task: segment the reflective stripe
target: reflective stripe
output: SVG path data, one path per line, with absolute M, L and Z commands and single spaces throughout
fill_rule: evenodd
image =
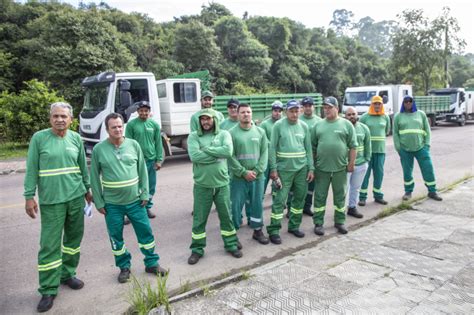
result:
M 112 250 L 112 252 L 115 256 L 119 256 L 124 254 L 126 252 L 126 248 L 124 244 L 121 250 Z
M 117 182 L 109 182 L 102 180 L 102 184 L 104 187 L 111 188 L 120 188 L 125 187 L 132 186 L 138 183 L 139 179 L 138 177 L 134 178 L 129 180 Z
M 360 189 L 360 193 L 367 193 L 368 191 L 368 189 Z
M 198 234 L 192 233 L 192 238 L 196 240 L 197 240 L 201 239 L 206 238 L 206 233 L 204 232 L 205 233 Z
M 57 268 L 62 265 L 62 259 L 61 259 L 54 261 L 50 263 L 41 265 L 38 265 L 38 271 L 45 271 Z
M 139 242 L 139 248 L 147 249 L 151 249 L 155 247 L 155 241 L 153 241 L 147 244 L 140 244 Z
M 239 160 L 258 160 L 260 156 L 260 154 L 241 154 L 235 157 Z
M 303 213 L 303 209 L 296 209 L 292 207 L 290 210 L 290 212 L 294 213 L 295 214 L 301 214 Z
M 426 131 L 425 131 L 421 129 L 408 129 L 404 130 L 401 130 L 399 131 L 400 135 L 407 134 L 418 134 L 427 135 Z
M 295 152 L 291 153 L 285 152 L 277 152 L 276 155 L 277 157 L 286 158 L 295 158 L 306 157 L 306 152 Z
M 345 211 L 345 207 L 338 208 L 337 206 L 333 206 L 335 207 L 335 211 L 344 213 Z
M 414 182 L 413 178 L 412 180 L 408 182 L 404 182 L 404 185 L 408 185 L 406 186 L 413 184 Z
M 425 180 L 425 184 L 428 186 L 432 186 L 436 184 L 436 182 L 435 181 L 431 182 L 426 182 Z
M 370 139 L 372 141 L 385 141 L 386 137 L 384 136 L 371 136 Z
M 236 233 L 235 229 L 231 231 L 227 231 L 221 230 L 221 235 L 224 236 L 231 236 L 236 234 Z
M 250 220 L 254 222 L 259 222 L 257 223 L 262 222 L 262 220 L 263 219 L 259 218 L 250 217 Z
M 363 152 L 364 150 L 364 146 L 357 146 L 356 149 L 357 152 Z
M 381 193 L 381 189 L 378 189 L 374 187 L 373 190 L 373 192 L 380 193 Z
M 281 220 L 283 217 L 283 213 L 279 214 L 276 214 L 272 213 L 271 216 L 271 218 L 277 220 Z
M 314 207 L 314 211 L 317 212 L 321 212 L 325 211 L 325 206 L 321 207 L 318 208 Z
M 42 170 L 39 171 L 39 175 L 40 177 L 53 176 L 68 174 L 77 173 L 81 173 L 80 168 L 77 166 L 75 167 L 60 168 L 56 169 Z
M 64 247 L 66 246 L 62 245 L 62 252 L 70 255 L 74 255 L 80 252 L 80 247 L 74 248 Z

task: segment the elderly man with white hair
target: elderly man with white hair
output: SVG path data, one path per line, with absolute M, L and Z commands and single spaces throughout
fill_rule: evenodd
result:
M 34 219 L 40 210 L 41 224 L 40 248 L 38 256 L 39 287 L 38 291 L 43 296 L 37 307 L 37 312 L 47 312 L 53 305 L 54 298 L 57 294 L 60 283 L 64 284 L 75 290 L 81 289 L 85 284 L 75 277 L 80 255 L 80 246 L 84 230 L 84 213 L 85 199 L 89 204 L 93 201 L 89 189 L 90 185 L 83 144 L 79 134 L 69 129 L 73 116 L 73 111 L 70 104 L 61 102 L 51 104 L 50 115 L 51 128 L 36 132 L 31 139 L 28 150 L 27 167 L 24 185 L 25 208 L 27 215 Z M 39 204 L 34 199 L 37 189 Z

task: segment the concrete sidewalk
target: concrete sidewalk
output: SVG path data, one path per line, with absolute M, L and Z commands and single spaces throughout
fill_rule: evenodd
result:
M 172 314 L 312 314 L 316 313 L 341 314 L 353 313 L 406 314 L 474 314 L 474 179 L 458 186 L 453 190 L 442 194 L 444 201 L 440 202 L 429 200 L 413 205 L 413 210 L 407 210 L 375 222 L 343 236 L 332 236 L 315 247 L 298 252 L 290 256 L 244 273 L 241 281 L 228 283 L 216 289 L 212 285 L 204 290 L 207 294 L 195 296 L 190 293 L 172 298 Z
M 12 159 L 4 160 L 0 161 L 0 175 L 7 175 L 11 173 L 24 173 L 26 170 L 26 158 L 14 158 L 16 159 Z

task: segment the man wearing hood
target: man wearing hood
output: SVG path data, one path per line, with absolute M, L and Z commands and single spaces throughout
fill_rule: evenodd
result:
M 430 137 L 431 133 L 430 128 L 426 114 L 422 111 L 417 109 L 414 99 L 410 96 L 405 96 L 401 105 L 400 113 L 396 114 L 394 119 L 393 134 L 393 138 L 396 151 L 399 153 L 404 177 L 404 187 L 405 193 L 402 200 L 410 200 L 414 187 L 413 171 L 414 159 L 416 159 L 420 168 L 425 185 L 429 189 L 428 197 L 438 201 L 443 199 L 437 194 L 434 170 L 430 154 Z
M 203 255 L 206 244 L 206 224 L 213 203 L 215 203 L 220 223 L 220 229 L 226 251 L 238 258 L 242 257 L 242 253 L 239 249 L 239 243 L 230 213 L 230 199 L 229 176 L 227 164 L 227 159 L 231 157 L 233 152 L 232 138 L 227 131 L 219 129 L 219 124 L 216 118 L 216 112 L 209 108 L 200 110 L 197 114 L 199 121 L 199 128 L 188 136 L 188 152 L 193 165 L 193 177 L 194 181 L 193 194 L 194 198 L 193 215 L 192 240 L 190 248 L 192 253 L 188 260 L 189 265 L 196 264 Z
M 360 122 L 366 125 L 370 130 L 370 134 L 372 153 L 366 174 L 360 190 L 359 199 L 359 206 L 365 206 L 368 193 L 368 185 L 371 172 L 373 172 L 373 195 L 376 202 L 386 206 L 387 202 L 383 198 L 384 196 L 381 190 L 384 172 L 386 137 L 390 131 L 390 118 L 385 114 L 384 109 L 383 101 L 382 97 L 376 95 L 372 97 L 371 104 L 367 113 L 361 116 Z

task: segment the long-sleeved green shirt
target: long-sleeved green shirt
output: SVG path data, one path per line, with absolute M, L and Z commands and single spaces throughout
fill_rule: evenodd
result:
M 191 116 L 190 125 L 190 132 L 193 132 L 198 130 L 200 126 L 199 117 L 199 115 L 200 111 L 197 112 Z M 225 119 L 223 114 L 222 113 L 211 108 L 215 113 L 215 119 L 217 119 L 217 125 L 220 125 Z
M 271 142 L 270 146 L 269 155 L 270 171 L 297 171 L 307 166 L 309 171 L 314 171 L 314 168 L 310 135 L 308 127 L 305 123 L 298 120 L 296 123 L 290 123 L 287 118 L 283 118 L 276 122 L 272 130 Z
M 369 128 L 371 136 L 372 153 L 385 153 L 386 141 L 386 137 L 390 131 L 390 118 L 386 114 L 382 115 L 369 115 L 367 112 L 360 117 L 359 121 L 365 124 Z
M 313 114 L 311 117 L 309 117 L 303 114 L 303 115 L 300 116 L 299 119 L 307 124 L 309 129 L 310 129 L 318 122 L 322 120 L 323 119 L 318 116 Z
M 270 144 L 272 131 L 274 124 L 279 120 L 275 120 L 272 118 L 271 118 L 264 120 L 259 127 L 263 129 L 265 131 L 267 139 L 269 139 L 268 140 Z
M 357 141 L 354 128 L 351 122 L 342 118 L 338 118 L 332 121 L 325 119 L 316 124 L 311 131 L 311 138 L 313 150 L 315 153 L 315 165 L 316 169 L 326 172 L 338 172 L 346 169 L 348 162 L 348 154 L 350 149 L 356 149 Z
M 355 165 L 360 165 L 370 161 L 372 152 L 371 147 L 370 132 L 367 126 L 363 123 L 357 122 L 354 127 L 355 129 L 357 140 L 357 145 L 356 149 L 357 153 L 356 158 Z
M 144 157 L 138 142 L 132 139 L 126 138 L 118 148 L 107 139 L 101 142 L 95 146 L 92 153 L 91 168 L 91 184 L 95 206 L 99 209 L 104 207 L 106 203 L 118 205 L 126 205 L 134 202 L 138 200 L 148 200 L 148 177 Z
M 161 133 L 161 129 L 158 123 L 152 119 L 143 120 L 138 118 L 132 120 L 127 123 L 126 128 L 125 137 L 136 140 L 139 144 L 142 150 L 145 160 L 150 161 L 161 162 L 163 159 L 163 151 Z
M 239 122 L 238 120 L 233 120 L 229 118 L 226 118 L 225 120 L 220 123 L 220 129 L 223 130 L 228 130 L 228 131 L 240 123 Z
M 67 131 L 64 137 L 57 136 L 51 129 L 45 129 L 35 133 L 31 139 L 28 152 L 26 173 L 24 183 L 24 195 L 25 199 L 32 199 L 35 195 L 36 190 L 38 187 L 39 204 L 49 205 L 67 202 L 84 194 L 89 189 L 90 185 L 83 144 L 79 134 L 70 130 Z
M 396 150 L 399 151 L 402 149 L 409 152 L 415 152 L 421 149 L 425 146 L 430 146 L 430 142 L 431 132 L 429 123 L 425 113 L 423 111 L 417 110 L 416 112 L 412 113 L 405 112 L 396 114 L 394 119 L 393 134 L 394 145 Z
M 268 161 L 268 141 L 265 132 L 262 128 L 252 125 L 249 129 L 245 129 L 238 125 L 230 130 L 230 134 L 232 139 L 234 152 L 232 156 L 229 160 L 229 164 L 232 173 L 235 178 L 244 178 L 248 171 L 254 171 L 257 173 L 257 177 L 260 178 L 264 173 L 266 169 Z

